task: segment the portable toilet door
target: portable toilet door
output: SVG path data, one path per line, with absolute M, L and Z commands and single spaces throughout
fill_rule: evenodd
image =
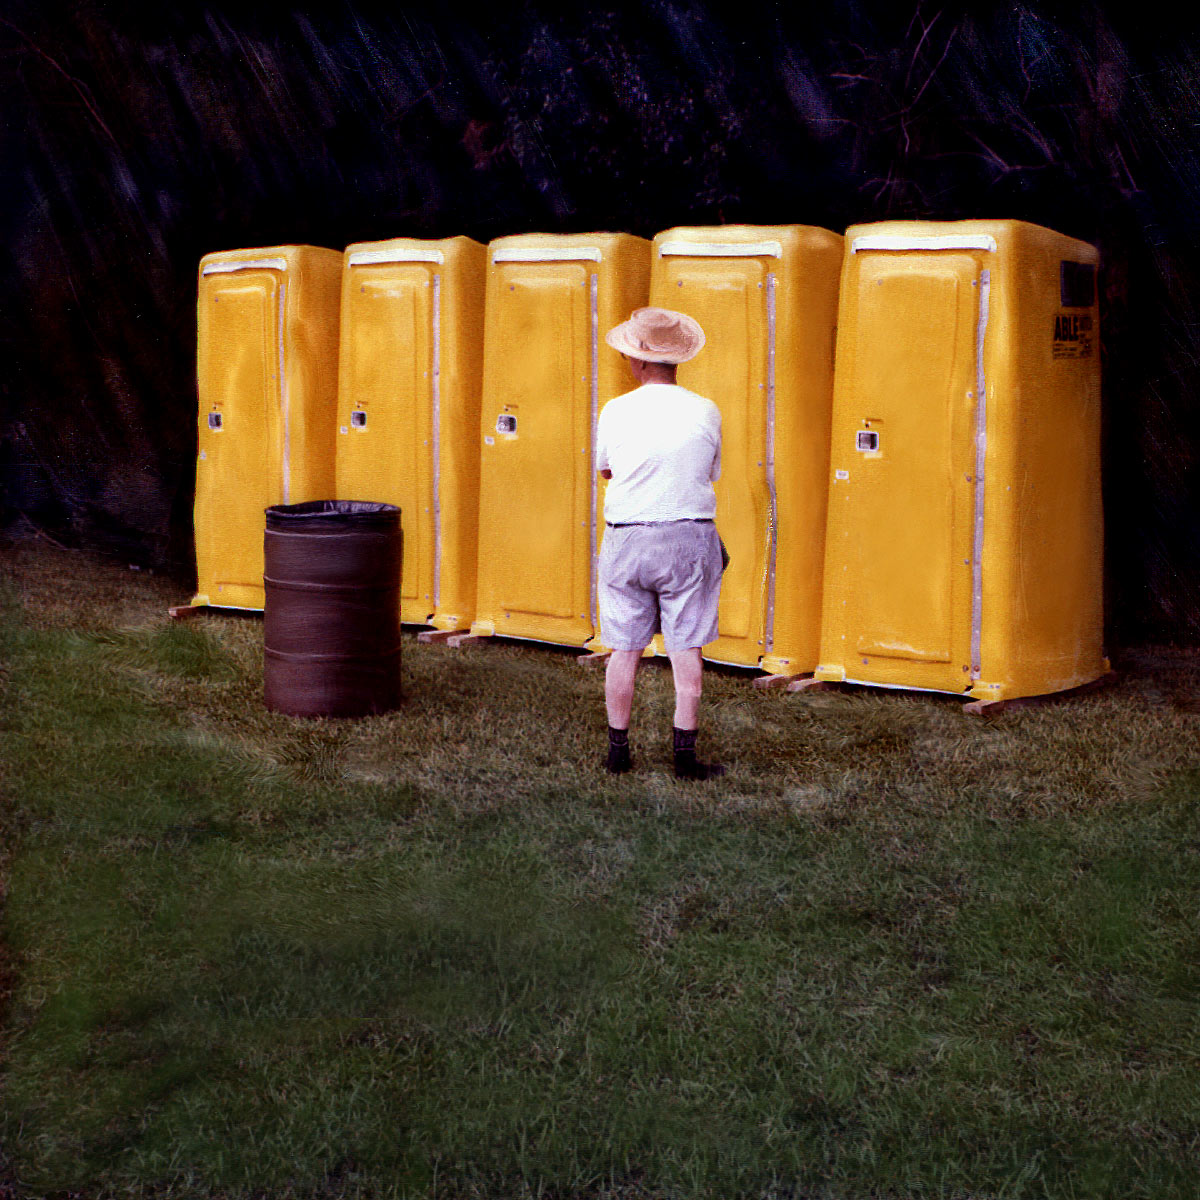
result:
M 847 230 L 839 319 L 820 679 L 951 692 L 986 701 L 1065 690 L 1093 680 L 1108 670 L 1102 648 L 1102 518 L 1100 504 L 1098 319 L 1094 246 L 1018 221 L 883 222 Z
M 478 436 L 482 359 L 485 247 L 464 236 L 438 240 L 400 239 L 350 245 L 343 266 L 336 464 L 337 497 L 391 503 L 401 508 L 403 555 L 400 600 L 401 620 L 449 631 L 467 629 L 474 614 L 478 507 Z
M 489 245 L 485 314 L 477 614 L 470 633 L 477 636 L 502 635 L 574 646 L 597 647 L 596 566 L 601 498 L 594 462 L 595 425 L 601 405 L 636 386 L 621 356 L 604 342 L 604 333 L 648 301 L 650 242 L 626 233 L 571 235 L 528 234 L 500 238 Z
M 717 525 L 731 558 L 720 587 L 719 638 L 704 649 L 705 658 L 786 675 L 812 671 L 818 659 L 827 490 L 828 439 L 833 387 L 833 349 L 843 237 L 813 226 L 732 226 L 682 227 L 661 232 L 654 240 L 650 303 L 692 315 L 706 332 L 706 343 L 701 353 L 678 369 L 678 383 L 716 402 L 722 416 L 722 468 L 717 485 Z
M 330 497 L 334 488 L 333 431 L 336 394 L 339 290 L 342 255 L 336 250 L 307 246 L 286 246 L 211 253 L 200 260 L 197 321 L 198 453 L 194 515 L 198 589 L 191 606 L 263 610 L 263 550 L 266 507 Z

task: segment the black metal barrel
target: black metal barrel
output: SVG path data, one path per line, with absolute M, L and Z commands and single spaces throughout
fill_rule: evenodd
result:
M 264 547 L 264 690 L 267 709 L 299 716 L 357 716 L 388 711 L 399 704 L 401 655 L 399 598 L 402 552 L 400 509 L 393 505 L 372 502 L 325 500 L 267 508 Z

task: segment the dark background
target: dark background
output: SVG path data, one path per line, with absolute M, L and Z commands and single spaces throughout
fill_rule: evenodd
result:
M 298 242 L 341 248 L 358 239 L 621 229 L 649 237 L 670 225 L 734 222 L 846 225 L 884 218 L 1021 217 L 1097 243 L 1101 250 L 1109 645 L 1154 641 L 1200 644 L 1200 442 L 1195 399 L 1200 283 L 1200 42 L 1159 6 L 864 4 L 737 4 L 650 0 L 636 6 L 499 4 L 483 11 L 458 5 L 275 4 L 9 3 L 0 4 L 1 242 L 0 522 L 10 538 L 40 531 L 68 545 L 96 547 L 179 575 L 186 600 L 195 455 L 194 313 L 196 260 L 211 250 Z

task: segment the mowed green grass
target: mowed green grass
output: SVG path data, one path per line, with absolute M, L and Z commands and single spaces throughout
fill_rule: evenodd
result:
M 947 699 L 899 694 L 758 692 L 733 671 L 708 676 L 701 749 L 730 765 L 723 780 L 685 785 L 669 774 L 670 673 L 651 663 L 641 672 L 633 738 L 637 772 L 613 781 L 597 768 L 605 734 L 601 674 L 550 648 L 498 643 L 455 651 L 403 641 L 403 709 L 361 721 L 303 721 L 262 710 L 260 620 L 213 615 L 174 625 L 164 608 L 185 598 L 164 581 L 80 554 L 22 548 L 3 554 L 0 870 L 5 888 L 0 965 L 0 1185 L 21 1196 L 780 1198 L 953 1197 L 1195 1198 L 1200 1192 L 1200 656 L 1179 651 L 1126 654 L 1120 684 L 1090 697 L 973 720 Z

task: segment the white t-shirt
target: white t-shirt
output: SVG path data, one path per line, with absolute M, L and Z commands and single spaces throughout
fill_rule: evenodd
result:
M 612 471 L 604 503 L 604 519 L 611 524 L 666 521 L 716 517 L 716 498 L 712 485 L 720 476 L 721 414 L 713 402 L 676 384 L 650 383 L 610 400 L 599 414 L 595 469 Z

